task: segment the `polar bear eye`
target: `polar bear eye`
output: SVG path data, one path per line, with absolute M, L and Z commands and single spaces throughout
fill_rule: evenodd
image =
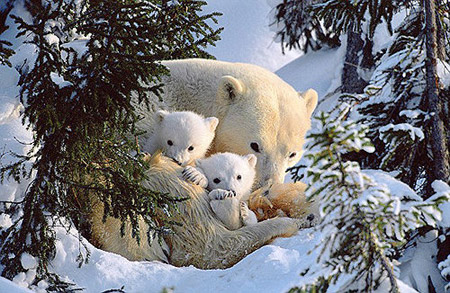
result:
M 194 147 L 193 146 L 189 146 L 188 151 L 193 151 L 194 149 Z
M 214 178 L 216 179 L 213 179 L 213 182 L 216 184 L 218 184 L 222 181 L 218 178 Z
M 259 145 L 257 143 L 253 142 L 250 144 L 250 146 L 255 152 L 260 153 Z
M 237 177 L 237 180 L 241 180 L 242 178 L 241 174 L 240 176 L 239 174 Z
M 170 140 L 168 140 L 167 143 L 170 147 L 171 146 L 173 145 L 173 142 Z
M 296 152 L 292 152 L 289 156 L 290 159 L 291 157 L 291 159 L 295 157 L 297 153 Z

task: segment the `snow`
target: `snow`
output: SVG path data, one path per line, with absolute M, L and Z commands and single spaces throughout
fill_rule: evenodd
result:
M 269 29 L 270 20 L 268 18 L 271 8 L 265 1 L 257 0 L 248 0 L 244 1 L 238 0 L 210 0 L 205 8 L 205 13 L 209 13 L 215 11 L 223 13 L 223 16 L 218 17 L 219 24 L 212 27 L 224 27 L 224 31 L 221 34 L 221 40 L 216 43 L 216 47 L 210 47 L 207 51 L 215 56 L 218 60 L 234 62 L 244 62 L 259 65 L 268 69 L 274 71 L 303 54 L 299 52 L 291 51 L 287 51 L 285 56 L 281 54 L 281 45 L 272 41 L 276 34 Z
M 308 255 L 307 251 L 311 249 L 317 239 L 316 234 L 311 234 L 311 229 L 302 230 L 296 235 L 290 238 L 281 238 L 274 241 L 271 245 L 267 245 L 249 255 L 233 267 L 223 270 L 201 270 L 191 266 L 189 267 L 179 268 L 156 261 L 148 262 L 131 262 L 120 256 L 97 249 L 87 244 L 92 253 L 89 263 L 79 268 L 76 259 L 79 253 L 78 237 L 72 235 L 77 231 L 72 231 L 71 235 L 66 235 L 65 229 L 59 228 L 56 235 L 61 239 L 58 243 L 56 258 L 52 263 L 52 270 L 68 280 L 75 282 L 80 288 L 86 288 L 86 292 L 99 292 L 110 289 L 124 287 L 125 292 L 160 292 L 164 288 L 174 288 L 174 292 L 285 292 L 294 286 L 303 284 L 299 273 L 315 261 L 315 255 Z
M 436 260 L 437 232 L 436 230 L 432 230 L 425 235 L 417 238 L 416 246 L 412 246 L 405 251 L 404 256 L 399 259 L 401 263 L 400 268 L 401 270 L 400 279 L 408 285 L 416 289 L 420 292 L 428 292 L 428 282 L 427 277 L 430 276 L 437 292 L 445 292 L 443 279 L 440 277 L 440 273 L 438 269 Z
M 31 269 L 36 268 L 37 264 L 37 262 L 35 258 L 31 255 L 27 253 L 23 253 L 21 257 L 21 264 L 24 269 L 27 270 Z
M 51 80 L 61 88 L 72 85 L 72 83 L 65 80 L 64 79 L 62 76 L 56 73 L 52 72 L 50 75 Z
M 276 71 L 276 74 L 292 86 L 299 91 L 305 91 L 310 88 L 315 89 L 318 93 L 319 99 L 323 99 L 327 93 L 334 91 L 340 83 L 341 75 L 345 53 L 345 46 L 342 46 L 337 49 L 326 49 L 315 52 L 311 52 L 304 56 L 300 57 Z
M 0 277 L 0 290 L 1 292 L 16 293 L 31 293 L 32 291 L 26 288 L 22 287 L 7 279 L 3 277 Z
M 431 198 L 431 199 L 435 197 L 445 196 L 449 199 L 450 199 L 450 187 L 444 182 L 440 180 L 437 180 L 432 183 L 432 188 L 434 189 L 435 193 Z M 445 228 L 446 227 L 450 227 L 450 200 L 448 200 L 447 201 L 439 205 L 440 210 L 441 209 L 442 213 L 442 217 L 440 221 L 438 221 L 438 223 L 441 227 Z
M 379 128 L 380 132 L 380 139 L 384 140 L 387 144 L 391 138 L 389 136 L 385 135 L 386 131 L 387 133 L 398 132 L 403 132 L 409 134 L 410 138 L 412 141 L 416 140 L 416 136 L 419 141 L 424 139 L 425 136 L 423 132 L 420 128 L 412 126 L 412 125 L 407 123 L 393 124 L 391 123 Z
M 406 199 L 421 201 L 421 196 L 420 198 L 414 190 L 413 190 L 406 184 L 393 178 L 389 173 L 379 170 L 364 169 L 363 173 L 370 176 L 377 182 L 381 182 L 387 185 L 391 194 L 403 200 Z

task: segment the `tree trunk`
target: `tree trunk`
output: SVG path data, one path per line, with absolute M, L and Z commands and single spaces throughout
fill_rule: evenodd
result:
M 442 25 L 440 18 L 438 13 L 435 13 L 436 24 L 437 34 L 437 57 L 441 60 L 445 60 L 447 59 L 446 48 L 445 50 L 446 35 L 445 37 L 446 32 Z M 437 0 L 435 4 L 436 5 L 437 3 L 438 7 L 438 8 L 443 6 L 442 0 Z
M 360 77 L 358 70 L 360 66 L 360 59 L 363 53 L 364 42 L 361 37 L 361 34 L 353 31 L 348 31 L 347 36 L 347 46 L 345 60 L 342 72 L 341 81 L 342 79 L 342 92 L 347 93 L 362 93 L 365 87 L 368 83 Z
M 429 109 L 430 112 L 434 114 L 432 118 L 431 140 L 431 144 L 433 155 L 433 172 L 432 181 L 438 179 L 449 182 L 449 177 L 450 167 L 448 147 L 446 141 L 444 124 L 442 119 L 443 111 L 443 101 L 439 97 L 439 91 L 438 87 L 439 83 L 436 66 L 437 62 L 437 42 L 436 19 L 436 13 L 434 0 L 424 0 L 426 28 L 426 52 L 427 56 L 426 61 L 426 91 Z

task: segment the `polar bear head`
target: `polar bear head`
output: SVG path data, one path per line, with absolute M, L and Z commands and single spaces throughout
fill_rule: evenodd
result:
M 202 170 L 208 180 L 207 190 L 220 189 L 234 191 L 237 197 L 241 198 L 241 197 L 249 194 L 253 184 L 256 172 L 255 171 L 257 160 L 256 156 L 252 154 L 242 156 L 232 153 L 217 153 L 207 158 L 196 160 L 196 167 Z
M 316 91 L 310 89 L 303 93 L 296 92 L 293 88 L 274 74 L 265 70 L 255 70 L 255 74 L 250 74 L 248 69 L 245 74 L 236 77 L 228 75 L 221 78 L 217 91 L 216 102 L 218 106 L 217 116 L 220 120 L 214 143 L 214 152 L 231 152 L 243 155 L 244 154 L 253 153 L 257 158 L 256 175 L 254 188 L 258 188 L 271 182 L 283 182 L 287 169 L 297 163 L 302 154 L 302 148 L 304 143 L 305 135 L 311 124 L 311 116 L 317 104 L 318 98 Z
M 184 166 L 191 163 L 196 159 L 204 157 L 215 135 L 215 130 L 219 122 L 217 118 L 213 117 L 204 118 L 196 113 L 186 111 L 174 112 L 170 113 L 164 110 L 160 110 L 155 113 L 156 128 L 155 129 L 155 142 L 158 148 L 163 149 L 164 155 L 171 158 L 180 165 Z

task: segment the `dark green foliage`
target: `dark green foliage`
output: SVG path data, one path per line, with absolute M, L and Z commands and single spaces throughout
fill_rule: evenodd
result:
M 0 40 L 0 65 L 4 65 L 11 66 L 11 64 L 8 59 L 9 59 L 9 57 L 13 55 L 14 51 L 7 46 L 11 46 L 11 43 L 7 41 L 3 40 Z
M 392 28 L 391 24 L 394 13 L 400 9 L 408 5 L 409 1 L 394 1 L 384 0 L 380 1 L 364 0 L 349 1 L 337 0 L 326 1 L 322 0 L 284 0 L 276 7 L 275 22 L 282 25 L 276 34 L 281 38 L 282 48 L 287 47 L 288 49 L 297 48 L 305 52 L 309 49 L 317 50 L 325 46 L 334 47 L 340 45 L 339 36 L 349 31 L 357 33 L 365 33 L 367 40 L 372 41 L 376 27 L 384 21 L 392 34 Z M 368 23 L 367 31 L 363 31 L 363 24 Z
M 8 47 L 12 45 L 10 42 L 3 40 L 0 39 L 0 65 L 4 65 L 11 66 L 11 63 L 8 61 L 9 57 L 13 55 L 14 51 Z M 12 5 L 11 1 L 7 1 L 4 5 L 5 6 L 3 11 L 0 11 L 0 36 L 7 28 L 5 24 L 6 18 L 9 12 L 12 7 Z
M 33 16 L 33 23 L 27 23 L 15 15 L 21 34 L 32 34 L 32 42 L 37 48 L 37 58 L 32 68 L 22 67 L 20 74 L 20 97 L 25 106 L 23 120 L 35 134 L 31 149 L 25 156 L 17 156 L 17 163 L 0 167 L 1 179 L 8 176 L 18 180 L 35 175 L 21 201 L 14 204 L 7 211 L 15 224 L 1 233 L 1 262 L 4 267 L 2 275 L 11 278 L 22 270 L 20 255 L 26 252 L 38 258 L 37 280 L 48 278 L 58 287 L 58 277 L 48 274 L 47 266 L 55 252 L 55 225 L 67 226 L 65 219 L 70 219 L 84 230 L 91 200 L 97 198 L 105 204 L 104 216 L 112 216 L 132 223 L 132 235 L 139 242 L 138 218 L 142 217 L 150 229 L 147 233 L 169 233 L 171 225 L 176 224 L 172 217 L 176 211 L 175 203 L 182 199 L 175 194 L 171 195 L 145 189 L 140 182 L 146 178 L 146 164 L 136 142 L 137 131 L 134 125 L 138 118 L 133 111 L 132 100 L 136 96 L 140 102 L 147 103 L 158 96 L 161 90 L 160 79 L 169 72 L 157 60 L 191 57 L 211 57 L 203 49 L 218 40 L 219 30 L 211 30 L 206 21 L 215 21 L 218 14 L 198 15 L 205 2 L 187 0 L 171 6 L 168 1 L 144 0 L 140 1 L 124 0 L 97 1 L 93 0 L 74 1 L 52 0 L 27 2 Z M 73 48 L 81 45 L 87 49 L 80 52 Z M 87 261 L 80 252 L 80 262 Z M 88 34 L 90 39 L 78 39 Z
M 280 37 L 283 53 L 285 47 L 290 50 L 296 48 L 306 52 L 310 49 L 314 51 L 320 49 L 324 46 L 335 47 L 340 45 L 339 36 L 332 30 L 330 30 L 330 22 L 317 16 L 313 10 L 313 5 L 316 3 L 321 3 L 321 1 L 313 0 L 283 0 L 283 2 L 277 5 L 276 8 L 275 21 L 273 25 L 281 26 L 281 29 L 277 31 L 277 36 Z

